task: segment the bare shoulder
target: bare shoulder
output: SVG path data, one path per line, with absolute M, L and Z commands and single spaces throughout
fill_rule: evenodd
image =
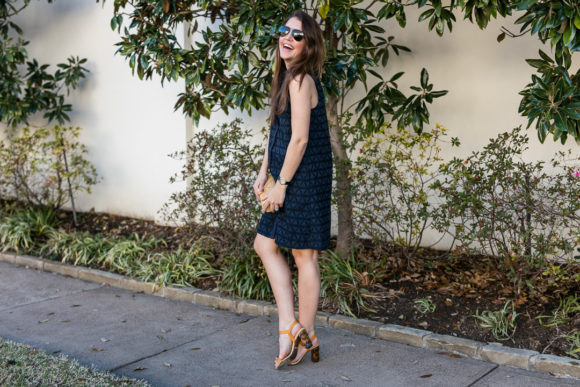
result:
M 295 77 L 289 84 L 290 92 L 293 92 L 302 94 L 304 93 L 309 95 L 316 90 L 314 79 L 309 74 L 305 74 L 301 83 L 299 76 Z

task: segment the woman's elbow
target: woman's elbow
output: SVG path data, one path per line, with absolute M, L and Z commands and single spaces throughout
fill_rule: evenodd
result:
M 298 137 L 294 139 L 293 140 L 295 147 L 301 150 L 302 150 L 306 149 L 308 142 L 308 138 L 306 137 Z

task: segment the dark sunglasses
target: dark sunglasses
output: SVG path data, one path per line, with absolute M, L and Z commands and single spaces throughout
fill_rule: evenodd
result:
M 280 26 L 277 32 L 278 37 L 282 37 L 287 35 L 290 33 L 295 41 L 298 42 L 302 41 L 304 38 L 304 32 L 300 30 L 296 29 L 291 29 L 290 27 L 286 26 Z

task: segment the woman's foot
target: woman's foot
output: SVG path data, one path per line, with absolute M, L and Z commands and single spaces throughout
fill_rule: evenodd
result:
M 304 344 L 304 340 L 299 344 L 297 352 L 295 358 L 288 365 L 295 365 L 299 363 L 308 352 L 312 352 L 311 354 L 313 362 L 318 362 L 319 358 L 319 342 L 317 337 L 314 331 L 310 331 L 312 332 L 308 332 L 308 337 L 306 345 Z
M 295 357 L 300 341 L 300 336 L 301 334 L 305 335 L 305 330 L 295 319 L 289 326 L 288 330 L 279 330 L 279 354 L 275 361 L 275 370 L 285 365 Z

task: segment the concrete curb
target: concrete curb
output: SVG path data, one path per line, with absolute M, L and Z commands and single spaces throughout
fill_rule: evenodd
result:
M 347 316 L 318 312 L 316 318 L 316 325 L 346 330 L 354 333 L 409 345 L 448 352 L 501 365 L 506 365 L 529 370 L 576 378 L 580 378 L 580 360 L 543 354 L 531 350 L 504 347 L 499 344 L 489 344 L 467 339 L 433 333 L 429 331 L 392 324 L 383 324 L 369 320 L 352 318 Z M 277 312 L 276 306 L 268 302 L 242 299 L 221 294 L 215 291 L 208 291 L 192 288 L 159 287 L 153 284 L 143 282 L 120 275 L 99 270 L 65 264 L 34 257 L 0 252 L 0 261 L 59 274 L 88 281 L 108 284 L 114 287 L 207 306 L 256 316 L 274 316 Z

